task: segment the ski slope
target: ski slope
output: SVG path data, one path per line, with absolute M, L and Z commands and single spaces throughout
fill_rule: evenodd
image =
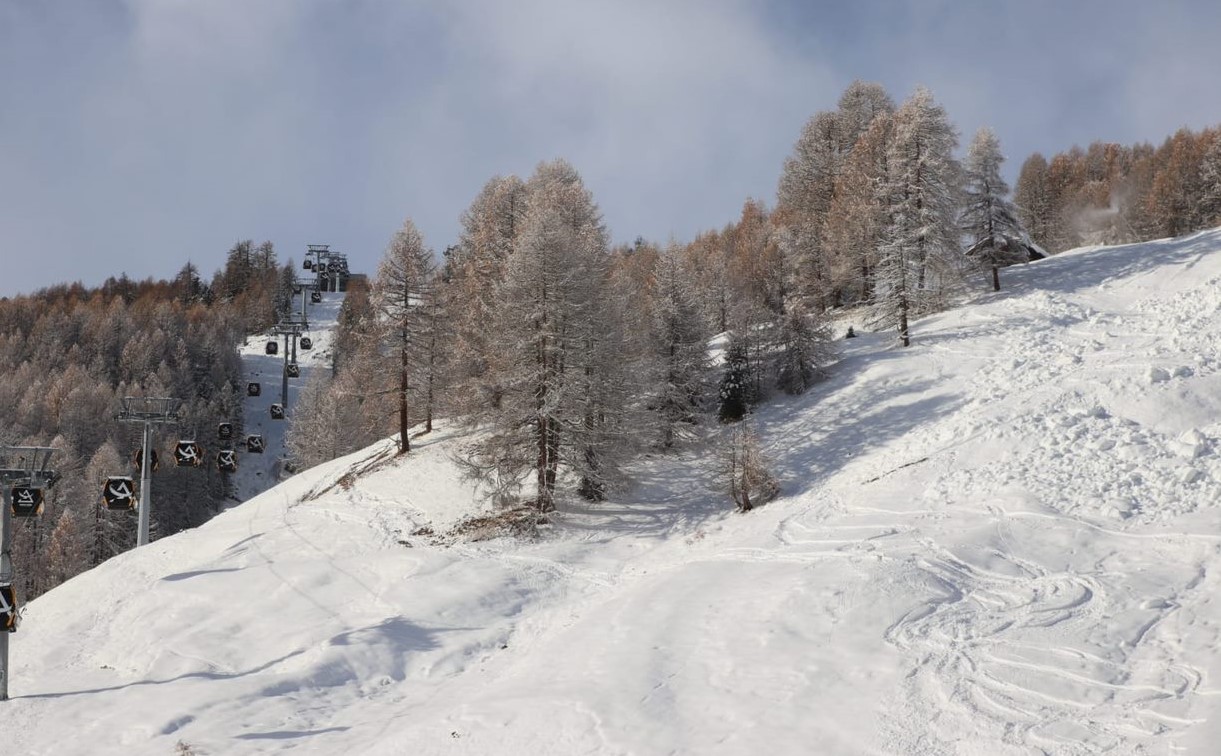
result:
M 272 420 L 270 413 L 271 404 L 282 403 L 282 380 L 284 369 L 284 339 L 270 334 L 252 336 L 238 349 L 244 368 L 243 377 L 245 382 L 260 382 L 261 392 L 257 397 L 246 396 L 244 400 L 244 429 L 234 440 L 244 442 L 246 434 L 259 434 L 265 439 L 265 451 L 261 455 L 244 452 L 244 443 L 234 444 L 239 451 L 239 469 L 233 476 L 234 496 L 242 502 L 273 487 L 290 474 L 284 468 L 284 461 L 289 458 L 284 439 L 294 414 L 298 410 L 304 388 L 316 370 L 330 371 L 332 362 L 334 333 L 344 293 L 323 292 L 321 304 L 307 303 L 306 313 L 310 327 L 308 334 L 313 342 L 311 350 L 298 350 L 297 355 L 300 376 L 288 380 L 286 413 L 284 420 Z M 265 345 L 270 340 L 277 340 L 280 352 L 274 356 L 265 354 Z
M 715 444 L 639 462 L 634 488 L 597 507 L 569 502 L 540 540 L 454 541 L 433 537 L 482 507 L 449 456 L 462 439 L 449 427 L 417 440 L 407 458 L 394 458 L 392 440 L 298 475 L 201 526 L 111 560 L 32 602 L 13 644 L 12 700 L 0 705 L 2 752 L 24 754 L 460 754 L 1213 754 L 1221 740 L 1221 584 L 1221 235 L 1221 229 L 1176 240 L 1075 251 L 1003 273 L 1006 291 L 978 295 L 973 305 L 916 322 L 909 350 L 880 333 L 848 341 L 829 379 L 804 396 L 763 407 L 754 418 L 786 495 L 747 515 L 735 515 L 714 482 Z

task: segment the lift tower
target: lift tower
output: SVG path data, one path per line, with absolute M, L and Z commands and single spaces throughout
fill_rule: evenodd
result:
M 14 591 L 14 569 L 11 557 L 13 535 L 12 518 L 14 503 L 19 496 L 22 500 L 21 504 L 27 513 L 37 514 L 41 509 L 41 502 L 44 490 L 52 487 L 59 478 L 59 474 L 48 468 L 49 460 L 55 449 L 48 447 L 0 447 L 0 489 L 3 507 L 0 513 L 0 701 L 8 700 L 9 674 L 9 633 L 16 631 L 17 609 Z

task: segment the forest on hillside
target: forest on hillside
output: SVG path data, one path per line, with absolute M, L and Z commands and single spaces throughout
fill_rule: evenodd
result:
M 971 287 L 1001 286 L 1000 268 L 1082 243 L 1138 241 L 1221 223 L 1221 143 L 1215 130 L 1179 132 L 1161 147 L 1096 144 L 1045 159 L 1036 154 L 1024 162 L 1014 194 L 1003 177 L 1004 152 L 992 129 L 980 129 L 960 160 L 958 132 L 944 109 L 925 88 L 898 105 L 880 85 L 856 81 L 844 91 L 835 110 L 819 112 L 807 122 L 782 168 L 775 207 L 748 198 L 737 220 L 685 243 L 612 245 L 595 201 L 575 168 L 562 160 L 541 163 L 531 178 L 492 177 L 463 214 L 458 243 L 446 248 L 439 265 L 410 218 L 392 238 L 371 289 L 345 302 L 341 342 L 348 349 L 334 376 L 319 376 L 309 389 L 311 400 L 323 411 L 297 417 L 289 441 L 303 466 L 333 458 L 400 430 L 402 452 L 410 451 L 409 428 L 440 413 L 481 431 L 463 455 L 467 470 L 503 502 L 520 500 L 547 512 L 562 487 L 593 501 L 623 482 L 624 463 L 640 453 L 663 451 L 692 437 L 700 424 L 737 421 L 773 392 L 803 393 L 833 358 L 834 313 L 853 307 L 872 328 L 893 330 L 902 345 L 910 344 L 912 319 L 951 306 Z M 727 466 L 742 473 L 756 467 L 749 430 L 732 435 Z M 707 339 L 727 333 L 724 364 L 709 365 Z
M 912 344 L 914 319 L 952 306 L 971 288 L 1002 287 L 1002 268 L 1080 244 L 1136 241 L 1209 227 L 1221 221 L 1221 131 L 1179 131 L 1158 148 L 1098 143 L 1024 161 L 1013 193 L 1003 177 L 1004 152 L 994 131 L 981 128 L 960 156 L 959 133 L 945 110 L 925 88 L 898 104 L 880 85 L 854 81 L 833 110 L 818 112 L 805 124 L 780 172 L 775 205 L 747 198 L 737 219 L 685 242 L 613 244 L 596 202 L 575 167 L 561 159 L 541 163 L 530 177 L 491 177 L 462 215 L 459 238 L 437 255 L 408 218 L 393 235 L 370 285 L 354 280 L 343 302 L 331 374 L 317 371 L 303 392 L 310 411 L 293 413 L 289 444 L 298 469 L 336 458 L 399 431 L 401 452 L 438 417 L 452 418 L 473 430 L 461 461 L 497 501 L 546 513 L 566 494 L 597 501 L 626 484 L 626 466 L 641 453 L 664 453 L 725 424 L 733 424 L 723 443 L 729 495 L 745 510 L 772 489 L 746 422 L 751 407 L 777 392 L 800 395 L 816 382 L 833 359 L 840 313 Z M 45 517 L 19 525 L 15 554 L 25 596 L 33 596 L 133 545 L 132 515 L 102 509 L 98 494 L 102 478 L 129 470 L 138 432 L 112 419 L 123 396 L 173 395 L 186 400 L 183 432 L 205 434 L 223 420 L 241 424 L 239 342 L 268 328 L 289 305 L 295 270 L 278 262 L 274 246 L 244 241 L 230 249 L 224 267 L 207 283 L 189 262 L 172 281 L 133 281 L 122 275 L 94 289 L 71 284 L 0 302 L 0 443 L 54 445 L 64 479 L 49 495 Z M 180 471 L 166 466 L 156 484 L 168 504 L 154 509 L 154 537 L 198 525 L 225 506 L 227 480 L 212 467 Z M 723 333 L 723 360 L 711 365 L 708 342 Z
M 222 420 L 241 424 L 242 368 L 235 348 L 249 334 L 265 329 L 288 303 L 290 265 L 278 266 L 273 245 L 235 244 L 223 269 L 207 284 L 189 262 L 172 281 L 134 281 L 123 275 L 92 289 L 77 284 L 52 287 L 28 296 L 0 299 L 0 444 L 11 446 L 49 446 L 57 449 L 51 465 L 63 478 L 47 492 L 43 516 L 15 519 L 14 553 L 20 592 L 34 597 L 75 575 L 135 545 L 135 512 L 106 510 L 101 499 L 102 485 L 107 476 L 136 474 L 133 457 L 140 444 L 140 428 L 116 421 L 122 397 L 176 397 L 184 400 L 179 426 L 161 434 L 163 441 L 209 436 Z M 211 465 L 178 469 L 166 458 L 155 475 L 158 505 L 151 510 L 152 537 L 163 537 L 200 524 L 222 509 L 229 495 L 226 478 Z

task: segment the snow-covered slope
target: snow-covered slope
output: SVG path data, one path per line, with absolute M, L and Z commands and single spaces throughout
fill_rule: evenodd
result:
M 1069 253 L 1004 274 L 1007 290 L 917 324 L 910 350 L 879 334 L 851 340 L 830 378 L 809 394 L 765 407 L 755 420 L 784 483 L 786 496 L 746 516 L 733 515 L 712 481 L 709 450 L 644 460 L 636 470 L 638 487 L 596 508 L 570 505 L 543 539 L 440 545 L 419 530 L 442 530 L 476 507 L 447 454 L 460 441 L 447 430 L 422 438 L 408 459 L 393 459 L 389 442 L 301 474 L 207 524 L 114 559 L 37 600 L 13 641 L 13 700 L 0 705 L 4 754 L 171 754 L 239 754 L 293 751 L 303 754 L 1212 754 L 1221 740 L 1221 606 L 1211 600 L 1221 584 L 1221 230 L 1183 239 Z
M 283 403 L 284 339 L 270 334 L 250 337 L 239 349 L 244 368 L 245 382 L 258 382 L 262 390 L 258 396 L 246 396 L 244 402 L 244 433 L 261 435 L 265 442 L 265 451 L 261 455 L 244 453 L 244 446 L 239 443 L 239 469 L 234 475 L 234 495 L 240 501 L 244 501 L 274 486 L 287 476 L 282 464 L 289 456 L 286 451 L 285 436 L 294 414 L 299 410 L 302 392 L 315 370 L 331 370 L 335 329 L 344 293 L 322 293 L 322 303 L 307 303 L 308 335 L 312 341 L 311 350 L 298 350 L 296 359 L 301 375 L 288 381 L 288 400 L 285 418 L 281 420 L 271 419 L 270 410 L 272 403 Z M 274 356 L 265 354 L 266 343 L 270 340 L 277 341 L 280 352 Z

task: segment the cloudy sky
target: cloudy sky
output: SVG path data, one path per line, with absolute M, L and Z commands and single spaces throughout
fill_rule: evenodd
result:
M 299 261 L 306 243 L 327 243 L 348 254 L 356 270 L 372 271 L 393 231 L 410 215 L 438 251 L 456 239 L 459 215 L 490 176 L 528 173 L 541 160 L 564 156 L 582 172 L 616 240 L 684 238 L 734 219 L 746 196 L 773 201 L 781 164 L 809 115 L 834 106 L 841 90 L 855 78 L 882 82 L 898 101 L 922 83 L 946 106 L 966 141 L 978 126 L 992 125 L 1011 159 L 1010 174 L 1031 151 L 1050 153 L 1094 140 L 1159 142 L 1180 126 L 1199 128 L 1220 123 L 1221 3 L 1128 1 L 773 0 L 0 0 L 0 258 L 5 263 L 0 296 L 76 279 L 91 285 L 121 271 L 138 278 L 171 276 L 189 258 L 210 274 L 238 239 L 273 240 L 282 257 Z

